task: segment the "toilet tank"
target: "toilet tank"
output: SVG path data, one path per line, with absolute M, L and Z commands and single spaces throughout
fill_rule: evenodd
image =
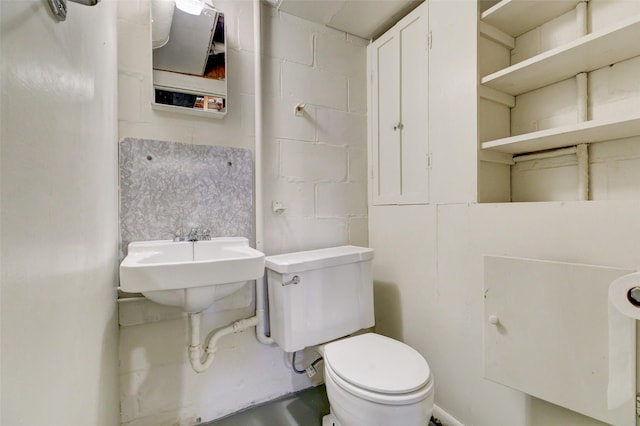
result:
M 271 256 L 264 258 L 267 271 L 269 310 L 271 338 L 286 352 L 293 352 L 345 336 L 354 332 L 374 325 L 372 266 L 373 249 L 351 246 L 329 248 Z

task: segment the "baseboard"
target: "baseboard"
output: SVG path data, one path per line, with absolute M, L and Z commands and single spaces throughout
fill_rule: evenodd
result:
M 465 426 L 461 422 L 456 419 L 451 415 L 436 405 L 434 406 L 433 416 L 438 419 L 442 422 L 444 426 Z

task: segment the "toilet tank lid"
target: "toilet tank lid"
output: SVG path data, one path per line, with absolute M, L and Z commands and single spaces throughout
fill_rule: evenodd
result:
M 297 273 L 309 270 L 318 269 L 369 260 L 373 259 L 373 249 L 369 248 L 348 245 L 343 246 L 284 254 L 265 257 L 265 264 L 266 268 L 282 274 L 289 273 Z

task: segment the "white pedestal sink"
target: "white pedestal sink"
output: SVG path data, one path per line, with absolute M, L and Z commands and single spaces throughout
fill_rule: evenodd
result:
M 207 308 L 215 301 L 233 293 L 243 286 L 248 280 L 256 280 L 264 275 L 264 254 L 250 247 L 247 239 L 242 237 L 223 237 L 206 241 L 188 242 L 174 242 L 170 240 L 133 242 L 128 245 L 128 254 L 120 264 L 120 287 L 124 292 L 141 293 L 150 300 L 161 304 L 180 307 L 186 312 L 200 312 Z

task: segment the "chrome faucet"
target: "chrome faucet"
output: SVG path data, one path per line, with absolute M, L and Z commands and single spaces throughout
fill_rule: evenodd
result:
M 194 242 L 201 241 L 206 241 L 211 240 L 211 231 L 208 229 L 204 229 L 201 234 L 197 228 L 191 228 L 190 232 L 188 233 L 186 237 L 183 235 L 181 230 L 175 230 L 173 241 L 176 242 L 185 241 Z

